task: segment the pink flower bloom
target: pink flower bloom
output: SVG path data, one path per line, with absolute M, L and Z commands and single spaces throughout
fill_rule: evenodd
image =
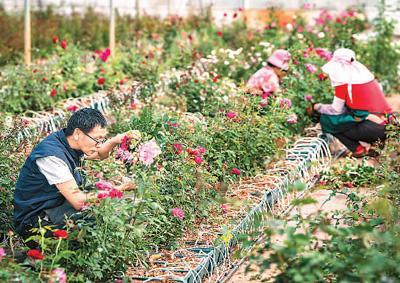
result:
M 313 8 L 313 4 L 311 3 L 304 3 L 303 8 L 304 9 L 312 9 Z
M 196 156 L 194 159 L 195 163 L 199 165 L 203 162 L 203 160 L 201 156 Z
M 64 269 L 62 268 L 57 268 L 53 270 L 52 270 L 50 275 L 50 279 L 49 279 L 48 283 L 67 283 L 67 276 Z
M 154 162 L 154 158 L 156 158 L 160 153 L 161 155 L 161 150 L 160 148 L 154 140 L 152 140 L 140 145 L 139 150 L 139 160 L 143 162 L 147 166 L 152 164 Z
M 229 208 L 228 204 L 221 204 L 221 206 L 220 207 L 224 215 L 225 214 L 229 212 Z
M 180 124 L 178 123 L 172 123 L 169 121 L 168 121 L 165 123 L 171 127 L 176 128 L 180 126 Z
M 204 155 L 206 153 L 206 149 L 203 147 L 201 146 L 200 145 L 197 149 L 199 153 L 199 154 Z
M 188 150 L 186 150 L 188 154 L 192 156 L 196 156 L 200 154 L 199 153 L 197 149 L 193 150 L 189 148 L 186 149 Z
M 295 114 L 290 114 L 287 119 L 287 123 L 292 124 L 296 124 L 297 122 L 297 115 Z
M 106 62 L 109 57 L 111 54 L 111 52 L 109 48 L 105 49 L 102 53 L 101 51 L 99 54 L 100 59 L 104 62 Z
M 315 48 L 315 52 L 316 52 L 318 56 L 326 60 L 327 61 L 331 60 L 332 56 L 333 57 L 332 53 L 328 50 L 324 48 Z
M 226 117 L 230 119 L 232 119 L 236 117 L 237 115 L 235 112 L 229 111 L 226 113 Z
M 129 164 L 133 162 L 133 157 L 132 153 L 131 153 L 127 150 L 123 150 L 122 148 L 118 148 L 116 155 L 116 158 L 122 160 L 124 163 Z
M 184 220 L 182 219 L 186 216 L 185 215 L 184 211 L 180 208 L 173 208 L 171 211 L 172 216 L 177 218 L 181 220 Z
M 106 193 L 99 193 L 98 195 L 97 193 L 97 198 L 100 199 L 104 199 L 108 197 L 108 194 Z
M 118 198 L 118 199 L 122 198 L 123 194 L 122 191 L 121 191 L 117 189 L 113 189 L 109 191 L 108 194 L 110 198 Z
M 310 95 L 305 95 L 304 97 L 306 101 L 311 101 L 312 100 L 312 96 Z
M 174 143 L 173 146 L 174 152 L 178 155 L 180 155 L 181 154 L 183 150 L 183 146 L 182 145 L 178 143 Z
M 283 98 L 281 99 L 280 100 L 280 107 L 283 109 L 290 109 L 292 105 L 292 103 L 290 99 L 288 98 Z
M 232 168 L 231 173 L 238 176 L 241 175 L 241 171 L 237 168 Z
M 106 191 L 114 189 L 114 186 L 109 182 L 102 180 L 99 181 L 95 183 L 95 187 L 100 190 L 108 190 Z
M 67 111 L 72 112 L 74 112 L 78 110 L 78 106 L 76 105 L 69 105 L 66 107 Z
M 308 72 L 313 73 L 315 73 L 318 69 L 315 65 L 308 63 L 306 64 L 305 65 L 305 66 Z
M 327 181 L 325 180 L 320 180 L 319 184 L 320 182 L 320 185 L 326 185 L 327 183 Z
M 268 98 L 271 94 L 270 92 L 264 92 L 261 96 L 262 99 L 264 99 Z
M 6 256 L 6 255 L 5 251 L 3 247 L 1 247 L 0 250 L 0 263 L 2 261 L 4 256 Z

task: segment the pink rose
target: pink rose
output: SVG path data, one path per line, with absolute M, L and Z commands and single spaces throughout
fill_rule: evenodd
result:
M 201 156 L 196 156 L 194 159 L 195 163 L 199 165 L 203 162 L 203 160 Z
M 311 101 L 312 100 L 312 96 L 310 95 L 305 95 L 304 97 L 306 101 Z
M 297 122 L 297 115 L 295 114 L 290 114 L 287 119 L 287 123 L 292 124 L 296 124 Z
M 292 105 L 292 103 L 290 99 L 288 98 L 283 98 L 281 99 L 280 100 L 280 107 L 283 109 L 290 109 Z
M 100 190 L 110 190 L 114 189 L 114 186 L 109 182 L 102 180 L 99 181 L 95 183 L 95 187 Z
M 185 215 L 184 211 L 180 208 L 173 208 L 171 211 L 172 216 L 177 218 L 181 220 L 184 220 L 182 219 L 186 216 Z
M 238 168 L 232 168 L 231 173 L 235 175 L 239 175 L 238 176 L 242 173 L 241 172 Z
M 0 263 L 2 261 L 4 256 L 6 256 L 6 253 L 3 247 L 1 247 L 0 250 Z
M 153 163 L 155 158 L 160 154 L 161 154 L 161 150 L 160 148 L 154 140 L 152 140 L 140 145 L 139 150 L 139 160 L 143 162 L 147 166 Z
M 183 146 L 182 145 L 178 143 L 174 143 L 173 146 L 174 152 L 178 155 L 180 155 L 181 154 L 183 150 Z
M 220 209 L 221 207 L 222 212 L 225 214 L 229 212 L 229 208 L 228 204 L 221 204 Z
M 232 119 L 236 117 L 237 115 L 235 112 L 229 111 L 226 113 L 226 117 L 230 119 Z
M 315 65 L 308 63 L 306 64 L 305 65 L 305 66 L 308 72 L 313 73 L 315 73 L 318 69 Z

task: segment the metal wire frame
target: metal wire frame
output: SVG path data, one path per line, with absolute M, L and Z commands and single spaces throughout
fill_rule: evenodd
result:
M 332 158 L 327 142 L 320 138 L 302 138 L 295 143 L 291 149 L 287 150 L 285 160 L 276 164 L 274 168 L 270 170 L 264 175 L 257 175 L 252 181 L 246 180 L 241 182 L 238 187 L 239 189 L 265 187 L 265 192 L 259 203 L 255 205 L 239 223 L 229 232 L 231 236 L 228 242 L 221 242 L 213 247 L 204 259 L 196 268 L 187 271 L 184 277 L 168 279 L 177 282 L 194 283 L 203 282 L 203 278 L 209 277 L 214 273 L 218 272 L 218 267 L 223 264 L 230 267 L 232 266 L 231 253 L 237 250 L 246 251 L 250 249 L 252 245 L 245 247 L 240 240 L 240 235 L 255 235 L 260 234 L 267 223 L 276 216 L 286 212 L 294 200 L 303 196 L 308 189 L 313 186 L 319 173 L 328 167 Z M 300 182 L 304 184 L 305 188 L 300 192 L 292 187 L 296 182 Z M 163 279 L 159 277 L 154 278 L 149 278 L 144 282 L 159 281 Z

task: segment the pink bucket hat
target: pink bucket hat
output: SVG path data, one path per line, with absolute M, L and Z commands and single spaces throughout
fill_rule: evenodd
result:
M 281 49 L 277 49 L 279 50 L 274 51 L 272 55 L 268 58 L 267 62 L 283 70 L 288 70 L 289 65 L 289 61 L 291 57 L 290 53 L 288 51 Z
M 352 84 L 364 84 L 374 80 L 374 75 L 362 64 L 356 60 L 356 55 L 354 51 L 350 49 L 344 48 L 340 48 L 335 51 L 331 60 L 322 67 L 322 71 L 328 74 L 331 80 L 332 86 L 337 86 L 341 85 L 348 84 L 348 92 L 351 100 L 352 98 Z

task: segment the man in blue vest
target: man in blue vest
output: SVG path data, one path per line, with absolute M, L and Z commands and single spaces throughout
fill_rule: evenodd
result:
M 121 143 L 124 134 L 117 135 L 106 141 L 105 137 L 107 133 L 107 122 L 103 115 L 97 109 L 85 108 L 74 113 L 69 120 L 66 128 L 50 134 L 34 148 L 21 169 L 14 195 L 14 219 L 16 230 L 24 239 L 31 235 L 31 229 L 38 226 L 38 219 L 42 219 L 44 225 L 52 225 L 56 228 L 63 228 L 65 219 L 74 215 L 82 209 L 88 200 L 96 197 L 95 193 L 86 193 L 78 188 L 84 186 L 84 177 L 79 171 L 82 159 L 106 159 L 114 147 Z

